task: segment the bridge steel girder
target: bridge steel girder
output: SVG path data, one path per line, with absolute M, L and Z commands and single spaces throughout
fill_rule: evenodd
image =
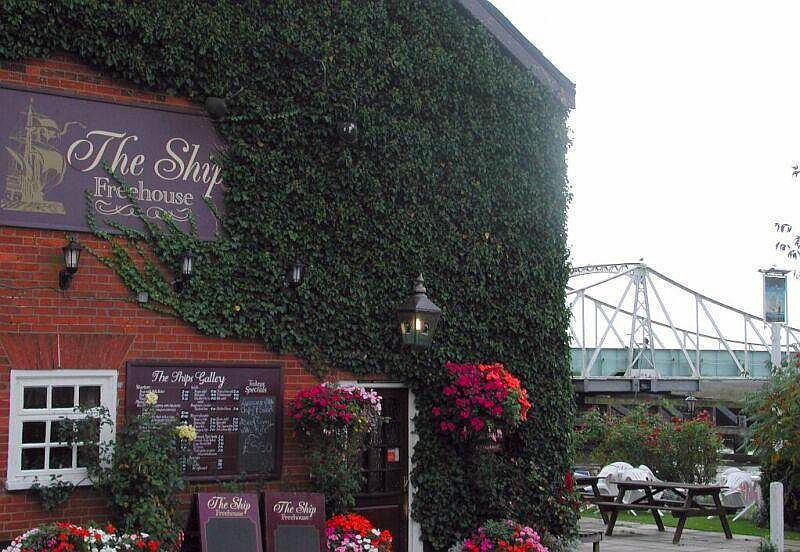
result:
M 683 380 L 684 376 L 663 375 L 656 363 L 657 351 L 674 348 L 666 346 L 658 332 L 668 330 L 663 336 L 675 341 L 682 357 L 691 373 L 691 378 L 702 380 L 718 377 L 716 370 L 713 376 L 705 375 L 701 366 L 701 343 L 715 343 L 714 349 L 725 350 L 740 379 L 754 378 L 753 355 L 770 350 L 771 346 L 757 326 L 756 321 L 766 325 L 764 319 L 701 294 L 671 279 L 639 262 L 580 266 L 572 269 L 571 277 L 608 273 L 609 277 L 582 287 L 568 286 L 567 294 L 571 310 L 580 302 L 581 315 L 580 340 L 577 331 L 570 322 L 570 336 L 581 348 L 580 379 L 602 380 L 590 385 L 608 388 L 624 388 L 625 384 L 607 382 L 605 376 L 592 375 L 602 351 L 607 347 L 606 340 L 611 333 L 628 351 L 624 371 L 628 379 L 659 380 Z M 694 302 L 694 328 L 679 326 L 670 311 L 670 305 L 659 292 L 655 279 L 692 298 Z M 741 317 L 742 340 L 724 334 L 714 314 L 708 307 L 712 305 L 726 313 Z M 607 302 L 587 293 L 621 277 L 630 277 L 618 301 Z M 800 329 L 781 325 L 780 347 L 787 353 L 800 350 Z M 587 300 L 594 303 L 594 345 L 590 346 L 590 340 L 586 330 L 587 321 L 585 304 Z M 620 314 L 630 317 L 630 338 L 626 343 L 616 325 L 620 320 Z M 653 319 L 650 302 L 652 295 L 666 320 Z M 633 309 L 625 308 L 625 302 L 634 283 Z M 641 362 L 647 363 L 652 372 L 644 375 Z M 711 331 L 701 330 L 701 321 L 711 327 Z M 743 360 L 736 356 L 735 350 L 744 354 Z M 751 330 L 757 340 L 751 340 Z M 591 358 L 587 361 L 587 355 L 591 349 Z M 641 344 L 636 340 L 641 335 Z

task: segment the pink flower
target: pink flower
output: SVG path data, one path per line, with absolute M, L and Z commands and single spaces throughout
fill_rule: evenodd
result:
M 485 426 L 485 423 L 479 418 L 475 417 L 470 420 L 470 424 L 473 429 L 477 432 L 481 431 Z
M 434 417 L 439 417 L 441 414 L 441 408 L 437 406 L 434 406 L 432 409 L 432 413 Z
M 443 394 L 446 396 L 452 396 L 456 394 L 457 392 L 456 388 L 451 386 L 447 386 L 443 388 Z

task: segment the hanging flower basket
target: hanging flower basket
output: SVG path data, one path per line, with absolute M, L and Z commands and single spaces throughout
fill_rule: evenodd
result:
M 503 449 L 504 440 L 508 433 L 526 420 L 531 407 L 527 392 L 521 385 L 519 379 L 515 377 L 501 364 L 458 364 L 450 362 L 446 364 L 448 378 L 441 390 L 438 403 L 432 407 L 431 413 L 436 420 L 440 434 L 449 436 L 461 443 L 472 443 L 476 449 L 497 452 Z

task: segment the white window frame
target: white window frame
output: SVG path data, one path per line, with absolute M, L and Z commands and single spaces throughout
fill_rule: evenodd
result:
M 51 475 L 58 475 L 62 481 L 69 482 L 75 485 L 91 485 L 85 468 L 47 469 L 47 453 L 44 470 L 21 470 L 22 428 L 22 421 L 50 421 L 64 418 L 77 419 L 82 417 L 71 408 L 23 409 L 23 388 L 39 386 L 101 386 L 101 406 L 107 408 L 112 422 L 111 426 L 105 425 L 101 428 L 100 439 L 104 441 L 112 440 L 115 432 L 117 403 L 117 370 L 11 370 L 10 379 L 9 423 L 6 489 L 11 490 L 20 490 L 29 489 L 36 482 L 43 486 L 48 486 Z

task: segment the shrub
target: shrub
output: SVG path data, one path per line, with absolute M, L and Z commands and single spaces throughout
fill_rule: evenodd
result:
M 97 408 L 89 410 L 85 419 L 62 424 L 67 434 L 62 437 L 65 442 L 81 442 L 89 479 L 105 498 L 113 523 L 126 533 L 145 532 L 168 547 L 175 546 L 181 532 L 177 520 L 179 501 L 177 493 L 185 488 L 183 476 L 187 460 L 188 446 L 196 437 L 196 430 L 188 424 L 176 425 L 174 420 L 158 420 L 156 416 L 157 393 L 149 392 L 146 397 L 141 414 L 128 420 L 118 432 L 114 441 L 102 442 L 96 440 L 101 426 L 112 423 L 106 410 Z
M 792 527 L 800 527 L 800 370 L 796 364 L 775 373 L 772 377 L 760 390 L 749 396 L 746 402 L 746 410 L 748 417 L 750 440 L 754 452 L 759 458 L 762 476 L 761 481 L 762 495 L 768 503 L 770 481 L 781 481 L 784 486 L 784 519 L 786 524 Z
M 647 466 L 662 480 L 694 483 L 711 481 L 715 478 L 719 459 L 719 450 L 722 446 L 722 441 L 715 431 L 707 411 L 701 410 L 695 418 L 685 421 L 679 418 L 668 420 L 656 415 L 651 415 L 645 406 L 639 406 L 623 417 L 610 415 L 602 416 L 596 412 L 589 414 L 585 428 L 579 432 L 578 445 L 594 445 L 591 458 L 602 463 L 625 461 L 635 466 L 642 464 Z

